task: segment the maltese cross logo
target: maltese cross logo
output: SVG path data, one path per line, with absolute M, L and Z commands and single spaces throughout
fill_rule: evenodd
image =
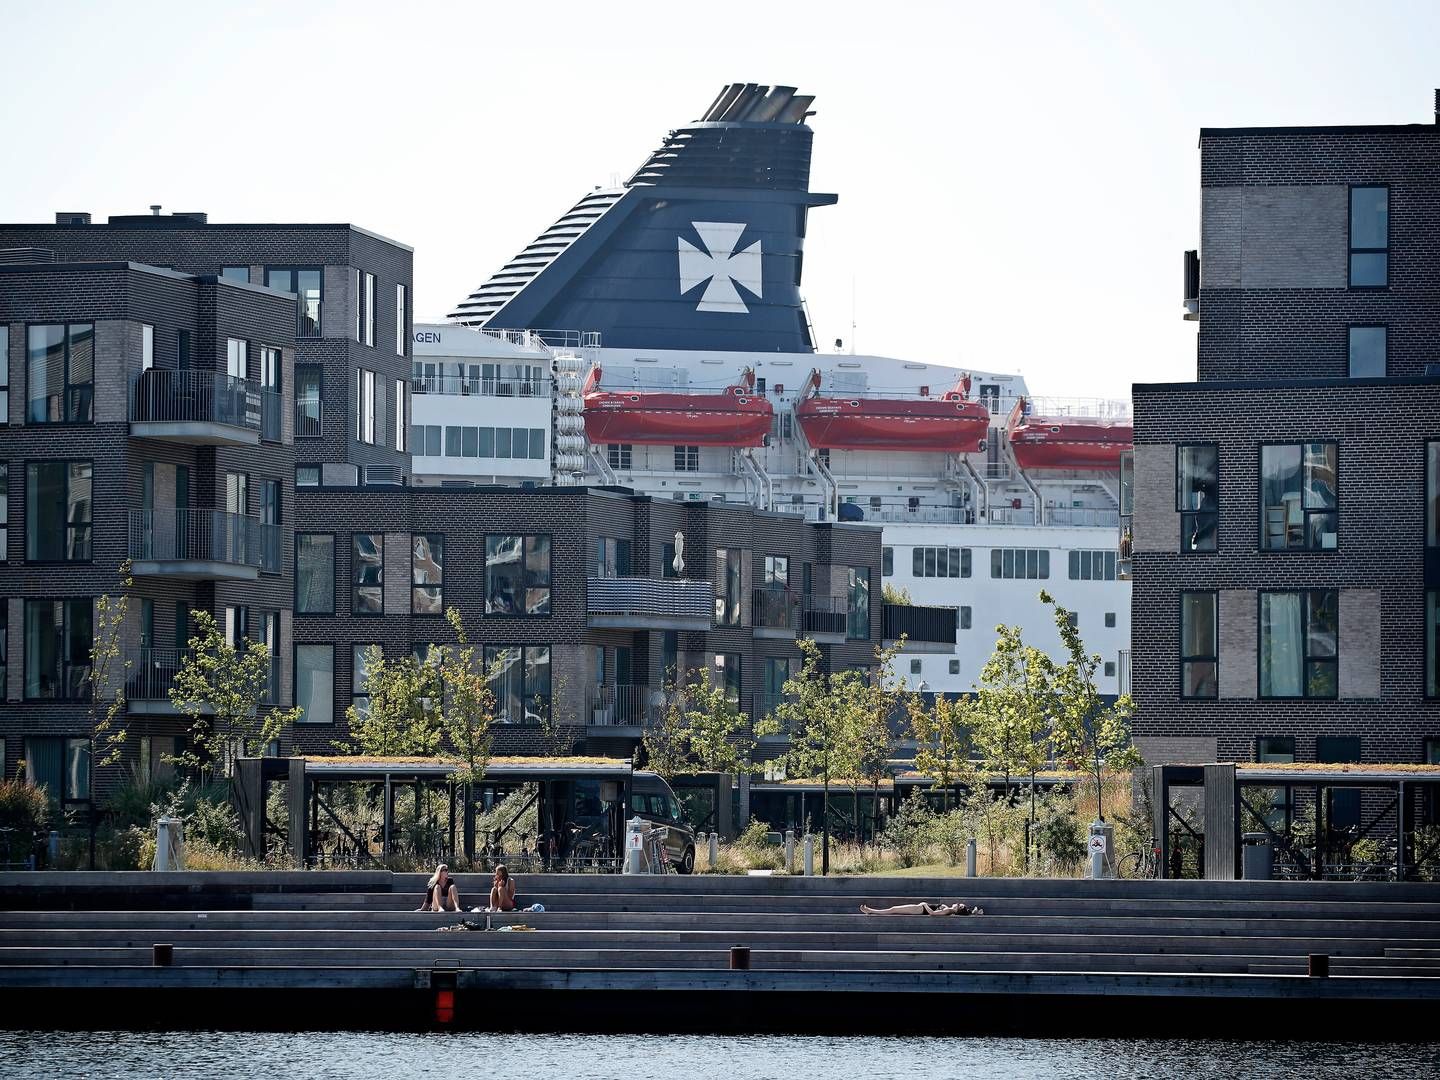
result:
M 745 228 L 745 223 L 691 222 L 706 250 L 701 251 L 683 237 L 678 238 L 680 290 L 683 295 L 709 281 L 697 305 L 697 310 L 748 313 L 748 308 L 735 286 L 739 285 L 757 298 L 762 296 L 762 253 L 760 240 L 737 252 L 736 246 Z

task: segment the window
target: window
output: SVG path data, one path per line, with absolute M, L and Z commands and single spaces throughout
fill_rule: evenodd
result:
M 29 462 L 26 467 L 26 560 L 36 562 L 87 561 L 91 559 L 92 485 L 92 464 L 88 461 Z
M 1338 694 L 1338 592 L 1334 590 L 1310 590 L 1306 591 L 1264 592 L 1259 593 L 1259 696 L 1263 698 L 1335 698 Z
M 356 393 L 357 421 L 356 437 L 357 441 L 368 444 L 375 444 L 376 388 L 376 373 L 365 369 L 357 369 L 357 389 Z
M 89 598 L 62 600 L 25 600 L 24 694 L 25 700 L 79 700 L 88 698 L 92 640 L 93 601 Z
M 8 561 L 8 463 L 0 461 L 0 562 Z M 4 682 L 0 682 L 2 688 Z
M 991 553 L 991 578 L 1048 579 L 1050 570 L 1049 563 L 1050 552 L 1046 549 L 993 549 Z
M 28 328 L 26 388 L 27 392 L 26 423 L 90 423 L 93 417 L 94 337 L 93 323 L 33 325 Z
M 951 675 L 960 675 L 960 660 L 951 658 L 948 662 L 948 673 Z
M 445 429 L 445 457 L 463 457 L 462 430 L 461 426 L 447 425 Z
M 226 374 L 233 379 L 246 379 L 248 375 L 248 344 L 245 340 L 233 338 L 227 338 L 226 363 Z
M 1387 328 L 1382 325 L 1367 326 L 1349 326 L 1348 331 L 1349 374 L 1351 378 L 1385 377 L 1386 373 L 1387 349 Z
M 281 363 L 282 359 L 281 350 L 267 346 L 260 346 L 260 384 L 263 389 L 274 392 L 279 392 L 281 385 Z
M 742 687 L 742 658 L 740 654 L 727 652 L 714 654 L 714 664 L 713 683 L 725 689 L 727 701 L 738 704 Z
M 1349 283 L 1351 288 L 1384 288 L 1388 286 L 1388 186 L 1355 186 L 1350 189 L 1349 244 Z
M 436 457 L 441 456 L 441 427 L 437 425 L 417 425 L 411 427 L 411 447 L 413 455 Z
M 889 577 L 894 575 L 894 547 L 886 546 L 882 548 L 882 576 Z
M 1255 760 L 1260 763 L 1275 763 L 1287 764 L 1295 762 L 1295 741 L 1293 737 L 1259 737 L 1256 741 L 1256 753 Z
M 189 368 L 191 363 L 191 335 L 189 330 L 179 329 L 176 333 L 176 365 L 178 369 L 185 370 Z
M 741 621 L 742 564 L 741 553 L 738 549 L 716 548 L 715 553 L 715 623 L 719 626 L 740 626 Z
M 226 511 L 231 514 L 244 515 L 248 513 L 248 474 L 232 472 L 226 472 Z
M 1214 444 L 1187 444 L 1177 447 L 1177 510 L 1181 515 L 1181 552 L 1212 552 L 1216 550 L 1218 525 L 1218 447 Z
M 322 366 L 305 364 L 295 366 L 296 399 L 295 406 L 296 410 L 295 437 L 300 438 L 321 437 L 323 433 L 322 420 Z
M 770 589 L 782 590 L 788 588 L 788 557 L 767 555 L 763 559 L 763 579 L 765 588 Z
M 1290 549 L 1334 549 L 1337 545 L 1337 444 L 1331 442 L 1261 446 L 1262 547 L 1267 550 Z
M 1216 698 L 1218 694 L 1217 594 L 1209 591 L 1181 592 L 1180 694 L 1182 698 Z
M 262 525 L 279 526 L 281 519 L 281 482 L 274 479 L 263 479 L 261 483 L 261 507 L 260 520 Z M 262 529 L 262 569 L 272 573 L 279 572 L 282 547 L 282 538 L 279 528 Z
M 549 645 L 527 645 L 523 646 L 488 646 L 483 650 L 487 670 L 498 663 L 501 669 L 495 679 L 496 722 L 508 724 L 539 724 L 549 717 L 551 700 L 551 651 Z
M 699 446 L 674 446 L 674 471 L 699 472 Z
M 281 267 L 267 267 L 265 273 L 266 286 L 295 294 L 299 299 L 297 318 L 297 337 L 320 337 L 322 332 L 323 276 L 321 268 Z
M 594 570 L 596 578 L 614 578 L 631 576 L 631 544 L 629 540 L 604 537 L 596 537 L 596 560 Z
M 1105 661 L 1103 667 L 1103 675 L 1108 678 L 1116 676 L 1116 662 L 1112 661 Z
M 352 644 L 351 706 L 357 717 L 362 719 L 368 717 L 370 705 L 370 696 L 368 682 L 369 657 L 372 649 L 383 656 L 383 648 L 377 644 Z
M 916 577 L 970 578 L 972 569 L 971 548 L 917 547 L 912 550 L 912 575 Z
M 48 789 L 50 795 L 62 804 L 88 801 L 90 797 L 90 740 L 86 737 L 30 737 L 25 740 L 26 774 L 36 785 Z
M 154 366 L 154 326 L 149 324 L 141 324 L 142 335 L 141 362 L 141 371 L 151 370 Z
M 1071 550 L 1069 554 L 1069 579 L 1074 580 L 1116 580 L 1116 555 L 1115 551 L 1099 550 Z
M 367 346 L 373 347 L 375 343 L 376 313 L 375 309 L 376 295 L 376 276 L 370 273 L 363 273 L 361 277 L 362 281 L 362 289 L 358 298 L 359 308 L 357 315 L 357 340 Z
M 383 589 L 383 573 L 384 539 L 383 534 L 373 533 L 357 533 L 352 535 L 352 613 L 356 615 L 380 615 L 384 614 Z
M 395 347 L 396 355 L 405 357 L 407 349 L 407 286 L 402 283 L 396 283 L 395 332 Z
M 968 605 L 963 605 L 958 610 L 958 628 L 962 630 L 968 630 L 972 628 L 972 607 Z
M 550 575 L 551 571 L 551 549 L 549 535 L 511 535 L 491 534 L 486 536 L 486 614 L 546 616 L 551 615 Z
M 315 464 L 297 465 L 295 471 L 295 486 L 306 488 L 320 486 L 321 476 L 320 466 Z
M 396 379 L 394 391 L 394 445 L 396 450 L 404 453 L 407 449 L 406 437 L 408 430 L 408 426 L 406 422 L 406 383 L 404 379 Z
M 334 614 L 334 536 L 327 534 L 296 533 L 295 537 L 296 565 L 296 596 L 295 613 L 300 614 Z
M 443 615 L 443 591 L 444 535 L 436 533 L 412 534 L 412 614 L 423 615 Z
M 676 569 L 675 562 L 676 554 L 674 542 L 663 542 L 661 552 L 661 567 L 662 577 L 677 580 L 680 576 L 680 572 Z
M 848 571 L 848 615 L 847 638 L 861 640 L 870 638 L 870 569 L 850 567 Z
M 631 444 L 608 444 L 607 449 L 607 462 L 611 469 L 629 470 L 632 466 L 632 458 L 633 448 Z
M 1425 650 L 1426 664 L 1425 696 L 1429 698 L 1440 698 L 1440 590 L 1426 590 Z
M 910 661 L 910 673 L 914 675 L 919 675 L 922 671 L 922 663 L 920 659 L 916 658 L 912 658 Z
M 765 657 L 762 661 L 762 692 L 771 704 L 778 702 L 784 693 L 784 688 L 790 677 L 790 662 L 788 658 Z
M 1325 817 L 1330 829 L 1347 829 L 1359 826 L 1361 810 L 1361 792 L 1357 789 L 1331 789 L 1327 790 L 1325 796 L 1326 810 Z M 1316 740 L 1316 761 L 1322 763 L 1357 763 L 1362 760 L 1361 741 L 1358 737 L 1319 736 Z
M 9 424 L 9 395 L 8 391 L 9 379 L 9 328 L 4 323 L 0 323 L 0 425 Z
M 328 643 L 320 644 L 305 643 L 295 645 L 295 675 L 294 702 L 301 711 L 296 723 L 309 724 L 332 724 L 334 720 L 334 646 Z
M 249 284 L 249 266 L 227 266 L 221 268 L 220 274 L 221 278 L 230 281 Z

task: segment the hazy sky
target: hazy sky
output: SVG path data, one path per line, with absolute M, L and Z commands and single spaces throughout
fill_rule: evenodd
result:
M 423 3 L 79 3 L 0 0 L 0 127 L 6 147 L 0 221 L 48 221 L 56 209 L 142 214 L 151 202 L 225 221 L 350 221 L 415 246 L 417 314 L 440 317 L 591 187 L 630 175 L 670 128 L 694 120 L 726 81 L 785 83 L 817 96 L 812 189 L 840 193 L 840 204 L 812 212 L 803 282 L 820 341 L 854 337 L 861 351 L 1025 373 L 1039 394 L 1125 396 L 1130 382 L 1194 377 L 1194 326 L 1181 320 L 1181 251 L 1198 245 L 1198 129 L 1202 126 L 1432 121 L 1440 4 L 1363 3 L 822 3 Z

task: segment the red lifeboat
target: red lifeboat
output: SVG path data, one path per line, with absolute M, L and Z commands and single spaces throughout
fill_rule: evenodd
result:
M 796 417 L 810 445 L 818 449 L 838 449 L 913 452 L 967 453 L 983 450 L 990 420 L 985 404 L 968 399 L 970 375 L 962 375 L 951 389 L 939 397 L 922 396 L 821 396 L 821 372 L 814 370 L 804 394 L 795 406 Z
M 715 392 L 691 393 L 634 389 L 614 391 L 601 388 L 602 367 L 594 365 L 583 386 L 583 415 L 587 438 L 593 444 L 692 445 L 740 447 L 761 445 L 772 426 L 773 408 L 769 401 L 754 392 L 754 373 L 747 367 L 740 382 Z
M 1112 419 L 1082 416 L 1044 416 L 1033 414 L 1029 401 L 1020 397 L 1013 408 L 1007 423 L 1007 433 L 1016 461 L 1023 468 L 1100 469 L 1118 469 L 1121 455 L 1133 447 L 1133 422 L 1129 419 Z

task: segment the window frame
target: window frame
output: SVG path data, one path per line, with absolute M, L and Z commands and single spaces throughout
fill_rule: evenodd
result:
M 357 366 L 356 399 L 356 442 L 366 445 L 376 445 L 377 391 L 378 375 L 375 371 Z
M 410 535 L 409 552 L 409 559 L 411 566 L 409 573 L 410 603 L 410 613 L 412 617 L 429 618 L 439 617 L 443 618 L 445 614 L 444 600 L 447 536 L 444 532 L 412 531 Z M 436 564 L 440 573 L 440 582 L 425 582 L 417 583 L 415 579 L 415 543 L 417 537 L 424 537 L 432 554 L 432 563 L 435 549 L 435 538 L 439 539 L 440 558 Z M 437 589 L 438 608 L 433 611 L 416 610 L 415 599 L 416 589 L 432 589 Z
M 1388 323 L 1365 322 L 1346 324 L 1347 377 L 1352 379 L 1375 378 L 1385 378 L 1389 374 L 1388 351 Z M 1352 335 L 1354 330 L 1379 330 L 1383 332 L 1382 357 L 1382 370 L 1379 375 L 1366 375 L 1358 376 L 1353 373 L 1354 360 Z
M 25 490 L 25 564 L 39 566 L 47 565 L 60 566 L 93 564 L 95 541 L 95 471 L 93 458 L 28 458 L 23 461 Z M 30 473 L 31 467 L 39 465 L 58 465 L 66 467 L 66 505 L 69 506 L 69 484 L 68 466 L 82 463 L 89 466 L 91 489 L 89 501 L 89 520 L 85 524 L 89 531 L 87 543 L 88 555 L 83 559 L 59 558 L 32 558 L 30 551 L 30 530 L 37 517 L 30 512 L 30 502 L 34 489 Z M 76 530 L 67 512 L 64 516 L 64 533 L 62 550 L 69 550 L 71 546 L 71 535 Z M 8 532 L 8 508 L 5 526 Z
M 1341 698 L 1339 684 L 1339 666 L 1342 644 L 1340 630 L 1340 596 L 1342 589 L 1337 588 L 1296 588 L 1262 589 L 1256 591 L 1256 700 L 1289 701 L 1313 700 L 1318 701 L 1335 701 Z M 1299 594 L 1302 598 L 1300 637 L 1302 651 L 1300 657 L 1300 694 L 1291 695 L 1267 694 L 1263 692 L 1262 670 L 1264 658 L 1262 613 L 1266 596 Z M 1310 626 L 1310 604 L 1309 597 L 1311 593 L 1334 593 L 1336 610 L 1335 631 L 1336 646 L 1334 656 L 1312 656 L 1309 650 Z M 1335 693 L 1327 696 L 1309 693 L 1309 674 L 1306 667 L 1313 662 L 1331 665 L 1335 668 L 1334 679 Z
M 264 285 L 296 297 L 297 307 L 296 337 L 309 340 L 324 337 L 323 316 L 325 296 L 324 267 L 315 265 L 297 265 L 275 264 L 264 266 L 261 277 Z M 315 302 L 314 332 L 306 332 L 304 325 L 306 314 L 306 299 L 299 287 L 299 274 L 311 272 L 317 275 L 318 286 Z M 275 271 L 294 275 L 295 290 L 283 289 L 271 284 L 270 277 Z
M 407 330 L 408 318 L 408 286 L 402 282 L 396 282 L 396 355 L 403 358 L 407 356 L 408 335 Z
M 1390 185 L 1386 183 L 1352 183 L 1347 186 L 1346 222 L 1347 252 L 1347 289 L 1354 291 L 1384 291 L 1389 289 L 1391 277 L 1389 257 L 1392 245 Z M 1354 193 L 1358 190 L 1381 190 L 1385 191 L 1386 225 L 1385 247 L 1381 248 L 1355 247 L 1353 235 Z M 1385 280 L 1383 284 L 1373 285 L 1356 285 L 1353 279 L 1353 257 L 1357 254 L 1384 254 L 1386 258 Z
M 1220 549 L 1220 458 L 1218 441 L 1191 441 L 1175 444 L 1174 476 L 1175 490 L 1174 502 L 1176 511 L 1180 516 L 1178 547 L 1179 554 L 1188 556 L 1217 555 Z M 1181 466 L 1183 450 L 1205 446 L 1214 452 L 1215 494 L 1215 507 L 1211 510 L 1187 510 L 1182 503 L 1182 479 Z M 1213 519 L 1214 547 L 1188 547 L 1185 541 L 1187 519 L 1208 517 Z
M 613 470 L 630 471 L 633 467 L 633 444 L 613 443 L 606 446 L 606 457 L 608 466 Z
M 484 612 L 485 617 L 539 620 L 552 618 L 555 614 L 554 561 L 554 549 L 553 534 L 544 531 L 522 532 L 509 532 L 498 531 L 483 533 L 483 567 L 482 571 Z M 492 537 L 518 537 L 520 541 L 520 591 L 524 600 L 532 587 L 530 583 L 528 562 L 532 540 L 544 538 L 546 542 L 547 563 L 545 588 L 546 592 L 545 611 L 530 612 L 526 603 L 525 610 L 513 611 L 494 611 L 491 607 L 490 554 L 490 541 Z
M 294 567 L 293 571 L 294 581 L 294 598 L 292 611 L 295 615 L 314 616 L 334 616 L 335 606 L 336 541 L 337 533 L 311 530 L 294 532 Z M 319 610 L 305 609 L 301 607 L 300 587 L 301 581 L 300 565 L 301 537 L 322 537 L 330 539 L 330 566 L 331 588 L 330 605 L 328 610 Z
M 1218 589 L 1183 589 L 1179 591 L 1177 619 L 1177 695 L 1180 701 L 1213 701 L 1219 699 L 1219 633 L 1220 629 L 1218 599 Z M 1193 595 L 1202 595 L 1211 597 L 1212 622 L 1214 639 L 1214 654 L 1188 654 L 1185 650 L 1185 620 L 1186 598 Z M 1215 692 L 1211 694 L 1190 694 L 1186 692 L 1185 666 L 1196 663 L 1211 663 L 1214 667 L 1214 680 Z
M 484 668 L 487 672 L 500 653 L 517 653 L 517 660 L 520 670 L 521 687 L 520 700 L 523 715 L 525 704 L 529 699 L 526 675 L 526 651 L 530 649 L 548 649 L 549 689 L 545 698 L 546 717 L 542 718 L 541 723 L 554 716 L 556 647 L 551 642 L 528 640 L 519 642 L 484 643 L 481 648 L 481 657 Z M 498 690 L 494 690 L 495 709 L 494 724 L 509 727 L 536 727 L 540 725 L 529 723 L 523 716 L 519 722 L 500 719 L 503 695 Z
M 334 642 L 298 642 L 292 642 L 292 700 L 295 706 L 302 709 L 301 715 L 295 719 L 295 727 L 333 727 L 337 722 L 335 703 L 336 675 Z M 301 670 L 299 663 L 300 650 L 308 648 L 328 650 L 330 655 L 330 711 L 331 715 L 329 720 L 309 720 L 304 718 L 306 710 L 299 703 L 299 682 Z
M 1340 481 L 1341 466 L 1340 439 L 1305 439 L 1298 442 L 1290 440 L 1266 440 L 1259 442 L 1256 448 L 1257 508 L 1257 551 L 1262 554 L 1327 552 L 1338 553 L 1340 549 Z M 1300 449 L 1301 533 L 1304 543 L 1298 546 L 1270 547 L 1266 545 L 1266 533 L 1264 482 L 1264 462 L 1266 449 L 1295 447 Z M 1334 445 L 1334 507 L 1311 509 L 1304 504 L 1305 490 L 1304 476 L 1305 462 L 1305 448 L 1312 445 Z M 1310 547 L 1310 517 L 1334 514 L 1336 542 L 1334 548 Z
M 62 605 L 61 638 L 68 639 L 70 632 L 70 616 L 68 605 L 72 603 L 86 605 L 90 620 L 90 647 L 86 650 L 84 663 L 66 660 L 62 651 L 57 657 L 59 666 L 59 685 L 62 689 L 68 685 L 71 668 L 91 668 L 95 633 L 95 598 L 91 596 L 73 597 L 25 596 L 21 606 L 21 702 L 83 702 L 89 699 L 89 674 L 84 677 L 82 690 L 75 696 L 31 697 L 29 693 L 30 681 L 29 677 L 33 651 L 28 646 L 29 614 L 30 604 L 46 604 L 52 606 L 58 604 Z
M 79 319 L 61 322 L 39 321 L 25 323 L 25 380 L 26 392 L 23 419 L 25 426 L 43 427 L 94 425 L 95 365 L 98 359 L 98 347 L 97 320 Z M 88 415 L 85 419 L 35 420 L 31 418 L 31 389 L 33 384 L 30 367 L 30 334 L 33 328 L 59 326 L 63 332 L 63 384 L 60 397 L 62 416 L 69 416 L 70 392 L 75 388 L 88 385 L 90 392 L 88 400 Z M 70 333 L 71 327 L 90 326 L 92 355 L 90 383 L 74 383 L 70 382 L 71 362 L 71 346 Z M 44 400 L 49 401 L 48 395 Z
M 700 471 L 700 449 L 698 445 L 684 444 L 686 445 L 673 445 L 674 465 L 673 472 L 695 473 Z
M 351 615 L 357 618 L 376 618 L 385 616 L 384 570 L 385 566 L 385 534 L 381 532 L 371 532 L 367 530 L 351 531 L 350 570 Z M 362 584 L 358 579 L 358 540 L 361 537 L 379 538 L 378 550 L 380 577 L 378 584 Z M 372 611 L 360 608 L 361 587 L 368 589 L 379 588 L 379 608 Z
M 407 416 L 407 380 L 403 378 L 395 378 L 394 431 L 394 445 L 396 452 L 407 453 L 407 438 L 409 430 Z

